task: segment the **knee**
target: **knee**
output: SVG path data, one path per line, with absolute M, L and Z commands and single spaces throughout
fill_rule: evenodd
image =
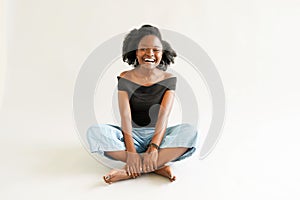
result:
M 105 130 L 107 125 L 103 124 L 98 124 L 100 125 L 94 125 L 88 128 L 87 133 L 86 135 L 88 140 L 92 140 L 96 139 L 101 138 L 106 131 Z
M 196 127 L 193 126 L 193 125 L 186 123 L 179 125 L 180 131 L 180 133 L 186 136 L 186 138 L 190 138 L 193 139 L 197 138 L 198 132 L 196 128 Z

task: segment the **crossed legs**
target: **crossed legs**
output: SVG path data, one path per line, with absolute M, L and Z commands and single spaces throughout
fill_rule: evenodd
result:
M 159 150 L 158 155 L 158 159 L 157 163 L 158 169 L 153 172 L 157 174 L 168 178 L 171 182 L 175 180 L 176 178 L 172 173 L 170 166 L 166 166 L 165 164 L 173 160 L 174 160 L 184 154 L 188 149 L 189 148 L 181 147 L 178 147 L 174 148 L 164 148 Z M 105 182 L 110 184 L 111 183 L 119 181 L 133 178 L 134 177 L 128 175 L 125 169 L 112 169 L 108 174 L 103 177 Z M 106 155 L 118 160 L 122 161 L 126 163 L 127 156 L 127 152 L 125 151 L 111 151 L 109 152 L 105 152 Z

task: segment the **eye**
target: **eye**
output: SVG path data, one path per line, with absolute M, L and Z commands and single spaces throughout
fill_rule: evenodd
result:
M 153 49 L 153 51 L 158 53 L 161 52 L 161 49 Z
M 148 49 L 144 48 L 139 48 L 140 51 L 146 51 Z

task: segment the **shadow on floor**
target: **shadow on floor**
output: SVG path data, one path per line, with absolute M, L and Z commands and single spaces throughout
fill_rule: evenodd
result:
M 35 175 L 46 176 L 50 176 L 57 177 L 64 176 L 64 177 L 68 176 L 73 177 L 71 176 L 95 177 L 95 182 L 89 187 L 90 189 L 109 185 L 102 181 L 102 176 L 108 173 L 111 169 L 103 165 L 89 154 L 83 147 L 77 146 L 71 146 L 49 147 L 48 148 L 43 146 L 44 147 L 38 148 L 32 149 L 23 153 L 28 153 L 29 158 L 34 164 L 31 172 Z M 111 185 L 122 185 L 128 182 L 139 184 L 140 183 L 148 185 L 164 185 L 170 183 L 168 179 L 164 177 L 152 173 L 150 174 L 145 174 L 138 178 L 114 183 Z

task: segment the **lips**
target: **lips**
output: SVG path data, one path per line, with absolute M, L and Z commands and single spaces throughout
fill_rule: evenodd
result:
M 154 63 L 155 61 L 155 59 L 151 58 L 147 58 L 143 59 L 144 61 L 145 62 L 150 63 Z

